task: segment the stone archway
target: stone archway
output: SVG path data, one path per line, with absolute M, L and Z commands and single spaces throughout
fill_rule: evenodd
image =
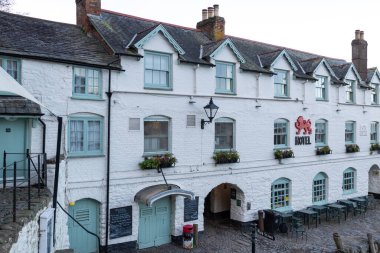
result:
M 372 165 L 368 173 L 368 192 L 371 193 L 380 194 L 380 169 L 378 165 L 374 164 L 375 165 Z

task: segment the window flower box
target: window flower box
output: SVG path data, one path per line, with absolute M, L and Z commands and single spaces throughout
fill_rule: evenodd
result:
M 346 145 L 346 153 L 352 153 L 359 152 L 360 150 L 359 146 L 356 144 L 348 144 L 350 145 Z
M 289 158 L 294 158 L 294 154 L 292 150 L 290 149 L 285 150 L 281 150 L 277 149 L 279 150 L 275 150 L 274 155 L 276 160 L 277 159 L 279 160 Z
M 241 162 L 240 161 L 240 157 L 238 152 L 236 151 L 218 151 L 216 152 L 215 152 L 212 158 L 213 158 L 216 164 L 235 163 Z
M 380 154 L 380 144 L 378 143 L 373 143 L 375 144 L 371 144 L 370 149 L 370 154 L 371 154 L 375 151 L 377 151 L 378 154 Z
M 139 164 L 140 168 L 144 170 L 149 169 L 156 169 L 158 170 L 162 168 L 167 168 L 175 166 L 177 159 L 170 153 L 168 153 L 160 156 L 146 157 L 144 161 L 140 163 Z
M 316 155 L 323 155 L 332 154 L 332 151 L 329 146 L 325 146 L 323 147 L 317 148 L 316 153 Z

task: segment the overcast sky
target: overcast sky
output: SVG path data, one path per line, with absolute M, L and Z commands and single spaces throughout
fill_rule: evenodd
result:
M 380 0 L 249 0 L 156 0 L 102 0 L 102 8 L 132 15 L 194 28 L 197 22 L 201 20 L 201 10 L 215 4 L 220 4 L 220 15 L 226 19 L 226 34 L 231 35 L 319 54 L 351 61 L 351 42 L 354 37 L 354 30 L 359 29 L 365 31 L 365 39 L 369 42 L 368 53 L 368 67 L 380 66 L 380 25 L 379 18 Z M 40 18 L 69 23 L 75 23 L 75 0 L 14 0 L 13 12 Z

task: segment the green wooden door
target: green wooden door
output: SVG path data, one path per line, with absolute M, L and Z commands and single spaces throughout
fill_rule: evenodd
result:
M 25 154 L 19 154 L 26 152 L 26 127 L 27 119 L 17 118 L 13 120 L 7 120 L 3 118 L 0 118 L 0 167 L 3 167 L 4 155 L 4 150 L 8 153 L 20 153 L 18 154 L 8 154 L 6 158 L 7 170 L 7 180 L 13 179 L 13 164 L 16 160 L 17 164 L 17 178 L 25 178 L 25 162 L 23 161 L 25 158 Z M 0 175 L 0 180 L 4 179 L 3 178 L 2 169 Z
M 139 231 L 138 239 L 139 249 L 162 245 L 171 242 L 170 222 L 171 212 L 171 205 L 170 198 L 168 197 L 159 200 L 154 203 L 152 207 L 148 207 L 144 205 L 140 205 Z
M 69 206 L 69 213 L 82 225 L 88 230 L 98 235 L 99 219 L 99 205 L 96 201 L 88 199 L 83 199 L 76 202 L 74 206 Z M 69 218 L 68 224 L 69 230 L 69 234 L 70 248 L 74 250 L 74 253 L 89 253 L 98 252 L 97 238 L 87 232 L 71 219 Z

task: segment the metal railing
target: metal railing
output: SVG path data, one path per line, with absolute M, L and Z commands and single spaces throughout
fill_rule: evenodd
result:
M 32 180 L 37 181 L 36 184 L 38 191 L 38 196 L 40 197 L 41 188 L 46 187 L 47 183 L 47 174 L 46 153 L 31 153 L 28 148 L 25 153 L 8 153 L 4 150 L 3 157 L 3 165 L 2 170 L 3 178 L 3 186 L 4 192 L 7 187 L 13 190 L 12 207 L 13 218 L 13 222 L 16 222 L 17 203 L 17 188 L 24 187 L 27 183 L 27 202 L 28 210 L 31 210 L 31 194 Z M 21 155 L 25 157 L 17 161 L 14 161 L 8 164 L 9 160 L 15 160 L 11 158 L 16 155 L 19 156 Z M 27 173 L 26 177 L 18 177 L 18 171 L 23 171 Z M 8 180 L 6 176 L 13 174 L 13 180 Z M 7 184 L 12 181 L 12 186 Z

